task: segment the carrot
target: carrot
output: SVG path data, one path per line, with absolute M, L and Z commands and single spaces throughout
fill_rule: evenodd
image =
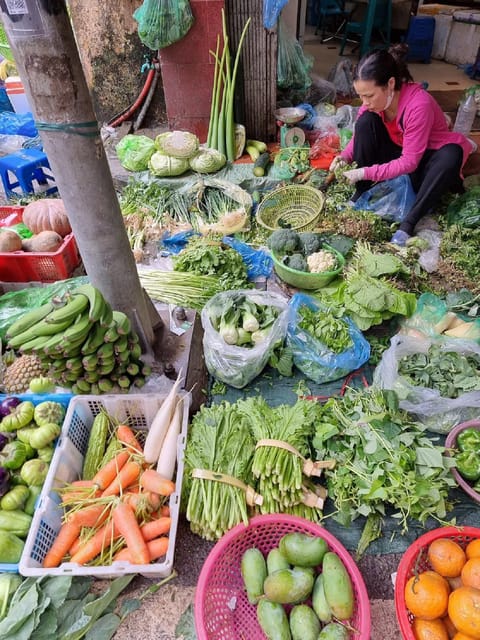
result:
M 159 510 L 160 516 L 165 517 L 169 517 L 170 515 L 170 509 L 169 505 L 162 505 Z
M 72 512 L 67 515 L 67 522 L 76 524 L 82 527 L 93 527 L 103 523 L 108 516 L 109 512 L 109 505 L 101 504 L 95 505 L 95 504 Z
M 133 510 L 130 505 L 120 501 L 113 510 L 113 520 L 116 527 L 125 540 L 127 547 L 130 552 L 131 562 L 134 564 L 148 564 L 150 561 L 150 556 L 147 545 L 143 537 L 138 523 Z
M 123 493 L 122 500 L 130 505 L 138 515 L 138 511 L 145 511 L 150 513 L 158 509 L 160 505 L 160 496 L 151 492 L 140 492 L 127 490 L 129 491 Z
M 134 453 L 143 453 L 143 449 L 139 442 L 134 434 L 133 430 L 127 425 L 122 424 L 117 427 L 117 439 L 129 449 Z
M 92 560 L 98 555 L 103 552 L 106 548 L 110 546 L 114 539 L 120 535 L 112 521 L 109 521 L 100 528 L 96 532 L 90 539 L 86 540 L 80 546 L 76 553 L 70 558 L 70 562 L 83 565 Z
M 109 486 L 106 487 L 102 493 L 102 497 L 117 495 L 121 493 L 138 480 L 141 470 L 141 466 L 135 461 L 132 460 L 127 462 L 118 472 Z
M 162 517 L 158 519 L 147 523 L 141 526 L 141 530 L 144 540 L 149 541 L 165 534 L 170 530 L 171 524 L 171 517 Z
M 61 527 L 58 534 L 46 555 L 43 562 L 43 568 L 51 568 L 58 567 L 74 542 L 78 537 L 82 526 L 76 522 L 65 522 Z
M 139 478 L 140 486 L 144 488 L 145 490 L 165 496 L 171 495 L 175 490 L 175 484 L 170 480 L 160 475 L 159 473 L 152 469 L 148 469 L 143 471 Z
M 156 560 L 167 553 L 169 542 L 169 538 L 164 536 L 148 541 L 147 543 L 147 547 L 150 558 L 150 562 Z M 127 546 L 115 554 L 113 561 L 125 561 L 133 563 L 130 551 Z
M 130 457 L 130 453 L 127 451 L 121 451 L 98 471 L 92 479 L 92 484 L 97 486 L 100 490 L 104 490 L 112 483 L 120 469 L 126 464 Z

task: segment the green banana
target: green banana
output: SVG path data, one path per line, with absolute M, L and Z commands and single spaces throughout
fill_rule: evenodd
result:
M 108 304 L 100 290 L 90 284 L 84 284 L 72 291 L 73 296 L 80 294 L 87 296 L 89 303 L 89 317 L 91 322 L 98 322 L 104 313 L 106 304 Z
M 107 342 L 98 348 L 96 354 L 98 358 L 109 358 L 109 357 L 114 355 L 114 343 L 108 342 Z
M 140 368 L 138 364 L 134 362 L 130 362 L 127 367 L 127 373 L 133 377 L 139 374 L 140 372 Z
M 78 356 L 74 357 L 66 358 L 65 363 L 66 368 L 70 370 L 74 370 L 83 369 L 82 357 Z
M 19 350 L 22 354 L 33 353 L 44 350 L 45 342 L 49 339 L 44 336 L 38 336 L 22 344 L 19 348 Z
M 49 355 L 53 354 L 60 353 L 61 349 L 61 344 L 63 340 L 63 331 L 62 333 L 55 334 L 49 338 L 45 343 L 44 348 L 45 353 Z
M 66 360 L 64 358 L 60 359 L 51 361 L 50 365 L 50 369 L 54 371 L 61 371 L 65 369 L 66 369 Z
M 107 302 L 106 304 L 103 313 L 99 321 L 100 321 L 101 326 L 106 328 L 110 327 L 111 324 L 113 319 L 113 311 L 111 307 Z
M 97 371 L 101 376 L 105 376 L 111 373 L 115 367 L 115 362 L 110 362 L 106 364 L 101 364 L 97 369 Z
M 82 347 L 82 354 L 87 355 L 95 352 L 104 342 L 104 336 L 108 329 L 101 326 L 99 322 L 96 322 L 92 327 Z
M 118 332 L 117 325 L 114 320 L 113 320 L 110 326 L 106 331 L 104 335 L 104 342 L 115 342 L 120 337 L 120 333 Z
M 100 376 L 97 371 L 87 371 L 83 377 L 84 380 L 89 383 L 92 384 L 96 383 L 99 380 Z
M 81 342 L 82 345 L 90 332 L 91 324 L 88 312 L 86 310 L 78 316 L 76 320 L 63 334 L 63 345 L 68 348 L 71 343 L 76 343 Z
M 77 357 L 81 355 L 81 348 L 83 341 L 81 340 L 74 343 L 70 343 L 69 345 L 63 347 L 63 351 L 62 352 L 63 356 L 67 359 L 69 358 L 73 358 Z
M 130 354 L 128 351 L 124 351 L 115 355 L 115 359 L 118 364 L 123 364 L 127 365 L 129 363 L 130 359 Z
M 144 386 L 146 382 L 145 378 L 142 376 L 136 376 L 133 382 L 136 387 L 140 388 Z
M 89 302 L 88 298 L 85 295 L 81 294 L 71 297 L 67 304 L 50 312 L 45 318 L 46 322 L 55 324 L 64 322 L 68 320 L 73 323 L 80 313 L 81 314 L 88 308 Z
M 131 324 L 130 320 L 126 314 L 122 312 L 117 310 L 113 310 L 113 318 L 116 323 L 117 327 L 117 332 L 122 335 L 128 335 L 131 330 Z
M 53 307 L 51 302 L 49 302 L 24 314 L 10 325 L 7 330 L 6 335 L 7 340 L 16 336 L 28 330 L 42 320 L 52 311 Z
M 120 354 L 118 353 L 124 352 L 128 350 L 128 340 L 127 336 L 123 336 L 115 342 L 113 347 L 114 349 L 115 354 Z
M 139 343 L 137 343 L 131 346 L 129 344 L 129 349 L 130 357 L 134 359 L 138 359 L 142 356 L 142 351 L 141 347 Z
M 98 367 L 98 360 L 95 354 L 92 354 L 88 356 L 84 356 L 82 359 L 82 365 L 85 371 L 90 372 L 95 371 Z
M 98 384 L 94 383 L 91 385 L 90 394 L 95 395 L 100 395 L 101 392 L 99 387 Z
M 126 389 L 130 387 L 131 383 L 130 379 L 125 375 L 123 375 L 118 378 L 117 383 L 121 388 Z
M 98 386 L 100 391 L 104 393 L 111 393 L 114 387 L 114 384 L 110 379 L 106 378 L 100 378 L 98 381 Z
M 68 382 L 76 382 L 78 378 L 78 373 L 79 372 L 66 370 L 67 371 L 63 372 L 62 377 Z
M 80 393 L 89 393 L 90 391 L 91 385 L 85 380 L 81 378 L 77 378 L 76 384 L 80 391 Z

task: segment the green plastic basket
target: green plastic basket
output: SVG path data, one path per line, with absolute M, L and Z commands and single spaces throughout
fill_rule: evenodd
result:
M 289 184 L 275 189 L 268 193 L 258 206 L 256 216 L 258 223 L 263 227 L 271 231 L 284 227 L 288 227 L 299 232 L 313 230 L 318 223 L 325 201 L 324 194 L 311 186 Z
M 322 248 L 334 254 L 337 260 L 338 268 L 331 271 L 326 271 L 319 273 L 312 273 L 300 271 L 292 269 L 281 262 L 281 258 L 277 257 L 272 251 L 272 257 L 274 264 L 274 268 L 277 274 L 282 280 L 288 284 L 299 289 L 312 290 L 321 288 L 325 286 L 341 273 L 345 264 L 345 257 L 329 245 L 324 244 Z

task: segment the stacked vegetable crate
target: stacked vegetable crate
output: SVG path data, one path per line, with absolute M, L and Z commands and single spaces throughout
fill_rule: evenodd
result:
M 177 444 L 175 490 L 169 500 L 171 523 L 168 550 L 162 560 L 146 565 L 132 564 L 126 561 L 115 561 L 109 566 L 83 566 L 73 563 L 65 562 L 54 568 L 43 568 L 43 562 L 61 527 L 63 512 L 59 492 L 65 485 L 80 478 L 88 445 L 91 428 L 96 415 L 104 411 L 135 430 L 147 433 L 158 410 L 168 394 L 155 394 L 107 395 L 97 396 L 89 395 L 74 397 L 69 404 L 60 439 L 51 464 L 20 562 L 19 571 L 25 576 L 62 575 L 89 575 L 101 578 L 112 578 L 123 574 L 138 573 L 148 578 L 166 577 L 172 573 L 182 484 L 190 395 L 179 391 L 178 396 L 183 400 L 184 408 L 181 429 Z
M 35 406 L 43 402 L 50 401 L 60 403 L 67 411 L 70 400 L 73 396 L 68 393 L 64 393 L 60 394 L 17 394 L 16 397 L 23 402 L 26 401 L 30 401 Z M 0 573 L 4 572 L 19 573 L 19 563 L 0 563 Z M 9 396 L 4 395 L 0 395 L 0 403 Z M 40 499 L 38 497 L 37 502 L 37 506 Z M 32 524 L 33 526 L 33 519 Z

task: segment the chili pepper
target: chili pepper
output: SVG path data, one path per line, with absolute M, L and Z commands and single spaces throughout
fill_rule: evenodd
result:
M 473 451 L 463 451 L 456 455 L 455 458 L 457 470 L 464 479 L 471 481 L 476 481 L 480 479 L 480 453 Z
M 465 429 L 459 433 L 456 440 L 458 448 L 462 451 L 478 451 L 480 454 L 480 430 L 473 427 L 468 427 L 470 428 Z

